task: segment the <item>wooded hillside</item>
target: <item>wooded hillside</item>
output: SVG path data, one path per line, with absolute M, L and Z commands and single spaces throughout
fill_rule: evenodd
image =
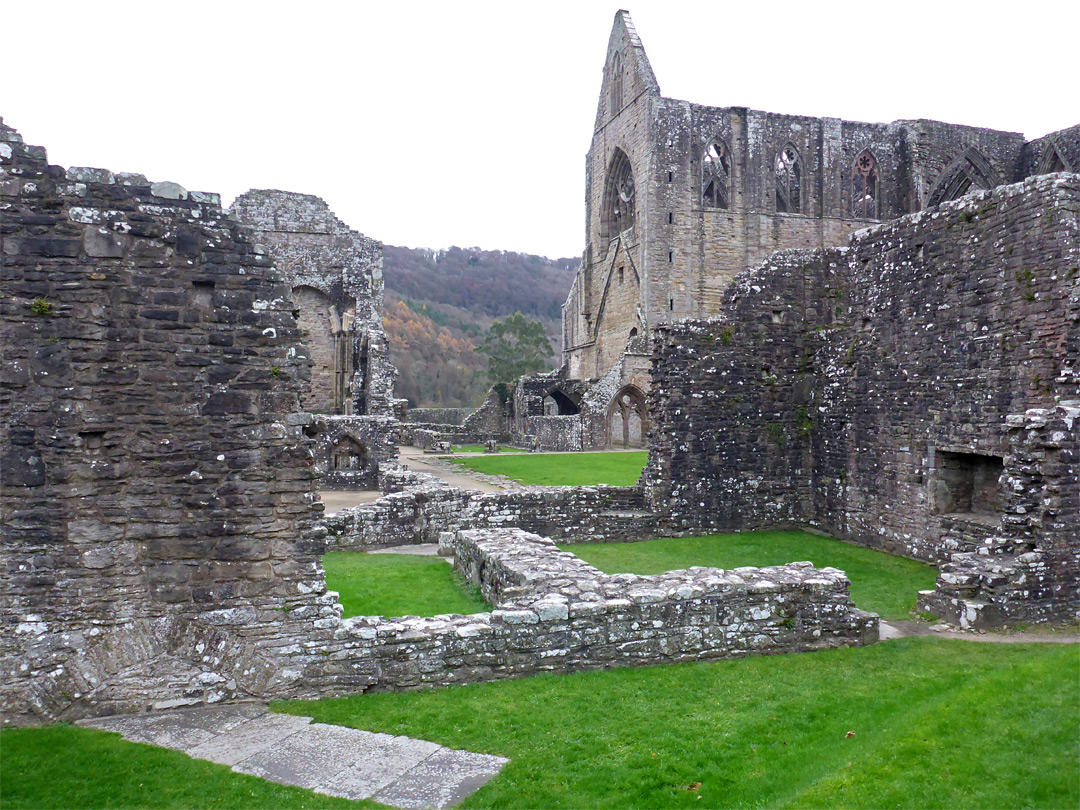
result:
M 391 359 L 400 373 L 395 393 L 409 400 L 411 406 L 473 407 L 480 404 L 489 387 L 484 375 L 488 359 L 475 351 L 493 321 L 518 312 L 543 324 L 555 351 L 553 365 L 560 361 L 560 312 L 580 260 L 576 258 L 549 259 L 528 254 L 454 247 L 439 251 L 388 246 L 384 246 L 384 274 L 386 294 L 385 327 L 389 338 Z

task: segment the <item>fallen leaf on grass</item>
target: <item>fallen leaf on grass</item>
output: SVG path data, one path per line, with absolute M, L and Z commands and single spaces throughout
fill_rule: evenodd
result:
M 702 782 L 696 782 L 689 785 L 681 786 L 679 788 L 690 791 L 697 791 L 701 786 Z

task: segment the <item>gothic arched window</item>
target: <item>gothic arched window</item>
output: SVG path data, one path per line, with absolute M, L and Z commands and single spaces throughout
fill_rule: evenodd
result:
M 801 205 L 802 168 L 799 155 L 793 144 L 789 143 L 776 155 L 774 166 L 776 182 L 776 211 L 782 213 L 801 213 Z
M 876 160 L 870 151 L 866 149 L 861 152 L 853 163 L 851 175 L 851 216 L 867 219 L 878 219 L 878 209 L 879 179 Z
M 626 230 L 633 227 L 635 220 L 635 184 L 633 174 L 628 157 L 621 149 L 616 148 L 607 174 L 602 214 L 601 237 L 605 239 L 613 239 Z
M 729 194 L 731 167 L 731 161 L 730 152 L 725 142 L 717 138 L 706 147 L 702 160 L 702 202 L 704 206 L 725 209 L 729 208 Z
M 623 74 L 620 54 L 616 52 L 613 57 L 611 66 L 610 85 L 610 115 L 613 116 L 619 112 L 623 105 Z

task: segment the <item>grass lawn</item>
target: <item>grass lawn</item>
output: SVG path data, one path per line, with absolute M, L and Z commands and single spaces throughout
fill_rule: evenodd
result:
M 232 772 L 228 766 L 192 759 L 181 752 L 125 741 L 118 734 L 63 725 L 42 728 L 3 730 L 0 734 L 2 781 L 2 805 L 5 810 L 59 808 L 168 808 L 178 810 L 190 808 L 282 808 L 386 808 L 373 802 L 353 802 Z
M 275 706 L 325 722 L 432 740 L 456 748 L 500 754 L 512 759 L 498 777 L 464 802 L 465 808 L 830 808 L 1075 808 L 1080 805 L 1080 656 L 1076 645 L 998 644 L 911 637 L 867 647 L 716 662 L 538 677 L 412 693 L 385 693 Z
M 731 569 L 743 566 L 768 566 L 808 560 L 820 567 L 834 567 L 845 571 L 851 581 L 850 591 L 855 604 L 861 609 L 877 613 L 886 619 L 911 619 L 918 591 L 934 588 L 938 569 L 928 565 L 829 538 L 798 531 L 766 531 L 699 537 L 671 538 L 633 543 L 560 545 L 561 549 L 575 554 L 606 573 L 655 574 L 697 566 Z
M 369 554 L 358 552 L 337 551 L 324 554 L 323 561 L 328 588 L 339 592 L 345 617 L 366 615 L 399 616 L 431 616 L 443 614 L 469 614 L 491 610 L 476 589 L 466 586 L 443 559 L 402 554 Z
M 464 802 L 463 808 L 1059 808 L 1073 810 L 1080 805 L 1080 651 L 1076 645 L 983 643 L 911 637 L 867 647 L 706 663 L 555 675 L 445 689 L 276 704 L 274 708 L 315 717 L 319 721 L 431 740 L 453 747 L 508 756 L 512 760 L 494 780 Z M 1 731 L 3 808 L 314 808 L 375 807 L 276 785 L 171 751 L 122 741 L 117 734 L 61 726 Z
M 494 455 L 450 460 L 484 474 L 502 475 L 525 484 L 582 486 L 586 485 L 605 484 L 620 486 L 631 486 L 636 483 L 647 460 L 648 451 L 631 451 L 633 452 L 561 453 L 526 454 L 503 457 Z

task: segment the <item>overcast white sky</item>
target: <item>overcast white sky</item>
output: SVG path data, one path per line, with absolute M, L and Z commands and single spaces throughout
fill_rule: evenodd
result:
M 231 198 L 249 188 L 279 188 L 320 195 L 353 228 L 388 243 L 416 247 L 478 246 L 558 256 L 579 255 L 584 243 L 584 157 L 590 141 L 608 36 L 618 4 L 593 0 L 352 2 L 215 0 L 112 2 L 39 0 L 5 4 L 1 16 L 4 73 L 0 89 L 0 115 L 30 143 L 45 145 L 53 163 L 132 171 Z M 1033 138 L 1080 122 L 1080 85 L 1076 47 L 1080 1 L 1030 0 L 1020 5 L 928 0 L 840 2 L 626 0 L 664 95 L 706 104 L 869 121 L 927 118 L 1021 132 Z

